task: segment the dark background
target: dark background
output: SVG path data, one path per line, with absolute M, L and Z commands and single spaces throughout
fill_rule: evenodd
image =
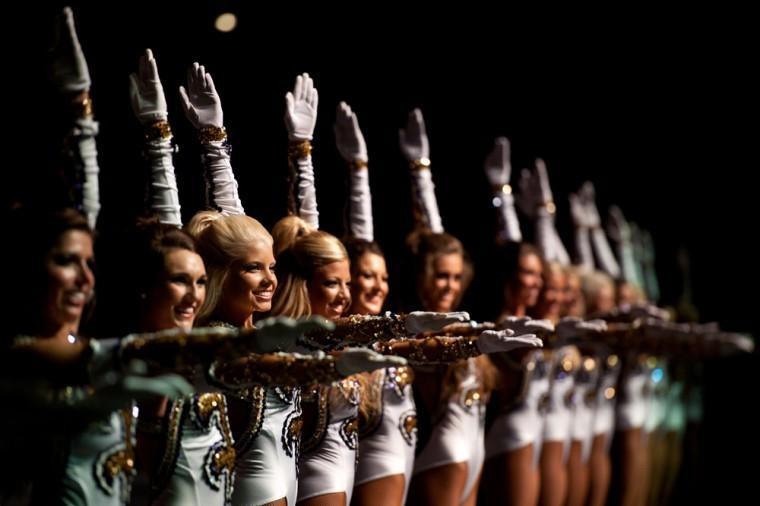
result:
M 427 123 L 439 205 L 446 229 L 461 239 L 475 260 L 476 280 L 463 306 L 478 316 L 479 297 L 492 296 L 479 289 L 498 266 L 488 261 L 495 221 L 481 164 L 496 135 L 507 135 L 512 143 L 514 172 L 539 156 L 546 160 L 558 209 L 558 228 L 569 250 L 573 248 L 566 196 L 587 179 L 594 181 L 603 218 L 610 203 L 618 204 L 629 219 L 650 230 L 654 236 L 664 305 L 673 304 L 682 292 L 682 280 L 674 259 L 677 248 L 687 248 L 691 260 L 693 297 L 702 321 L 719 321 L 726 329 L 758 333 L 756 298 L 758 275 L 754 241 L 757 113 L 755 36 L 738 13 L 696 12 L 662 13 L 562 12 L 516 15 L 497 8 L 477 14 L 474 8 L 412 12 L 409 7 L 349 6 L 340 13 L 247 2 L 72 2 L 80 39 L 89 64 L 96 115 L 102 129 L 98 140 L 101 171 L 102 233 L 118 240 L 117 232 L 141 211 L 146 171 L 139 154 L 141 133 L 130 109 L 127 77 L 145 47 L 153 48 L 169 104 L 170 118 L 180 150 L 175 162 L 185 221 L 204 204 L 202 175 L 194 135 L 180 108 L 177 87 L 185 82 L 185 70 L 194 60 L 203 63 L 213 76 L 223 102 L 241 196 L 247 212 L 268 227 L 285 214 L 287 141 L 283 121 L 284 97 L 299 72 L 311 73 L 321 96 L 314 154 L 321 228 L 342 236 L 346 172 L 336 152 L 332 130 L 337 102 L 345 99 L 356 111 L 369 148 L 376 237 L 387 253 L 394 288 L 405 234 L 411 230 L 409 176 L 398 149 L 397 131 L 411 108 L 421 106 Z M 8 170 L 8 195 L 24 197 L 40 185 L 39 173 L 54 162 L 58 122 L 53 96 L 45 81 L 45 51 L 50 42 L 53 16 L 62 2 L 20 4 L 18 17 L 8 14 L 6 22 L 17 25 L 8 54 L 23 64 L 5 75 L 19 78 L 9 110 L 17 108 L 21 134 L 6 134 L 6 146 L 23 149 L 22 170 Z M 758 400 L 753 375 L 758 366 L 757 355 L 708 366 L 704 477 L 691 485 L 705 502 L 749 495 L 757 466 L 739 463 L 757 454 L 758 442 L 749 409 Z M 239 16 L 237 30 L 226 34 L 213 30 L 214 17 L 228 10 Z

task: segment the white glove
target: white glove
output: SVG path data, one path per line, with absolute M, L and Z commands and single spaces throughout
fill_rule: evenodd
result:
M 148 142 L 144 152 L 151 170 L 150 189 L 150 208 L 158 217 L 161 223 L 182 227 L 180 206 L 172 156 L 175 152 L 170 139 L 159 138 Z M 158 121 L 164 121 L 169 117 L 163 89 L 158 73 L 156 62 L 150 49 L 146 49 L 145 54 L 140 57 L 138 63 L 138 72 L 130 74 L 130 95 L 133 111 L 140 122 L 145 125 Z
M 528 347 L 537 348 L 543 347 L 543 341 L 533 334 L 523 334 L 519 336 L 515 336 L 512 330 L 506 329 L 504 330 L 487 330 L 482 332 L 478 337 L 476 344 L 480 353 L 485 354 L 507 352 L 520 348 Z
M 293 92 L 286 93 L 286 108 L 285 121 L 290 141 L 303 141 L 312 139 L 317 117 L 318 94 L 309 75 L 305 73 L 297 77 Z M 314 229 L 319 229 L 319 215 L 316 194 L 314 172 L 311 155 L 296 160 L 296 203 L 298 216 Z
M 553 196 L 549 181 L 548 172 L 544 160 L 539 158 L 535 162 L 535 167 L 541 199 L 543 203 L 553 202 Z
M 539 319 L 532 319 L 529 317 L 521 317 L 509 316 L 498 324 L 498 329 L 510 329 L 517 335 L 534 334 L 540 337 L 545 337 L 550 335 L 555 332 L 555 327 L 549 320 Z
M 754 341 L 750 336 L 734 333 L 723 332 L 719 334 L 722 351 L 727 354 L 740 353 L 753 353 L 755 348 Z
M 451 324 L 467 322 L 471 319 L 467 312 L 435 312 L 415 311 L 406 315 L 405 323 L 406 329 L 409 335 L 416 335 L 423 332 L 436 332 Z
M 143 124 L 147 124 L 162 120 L 166 120 L 168 116 L 168 110 L 162 85 L 158 73 L 156 62 L 150 49 L 146 49 L 145 54 L 140 57 L 138 63 L 138 72 L 130 74 L 130 97 L 133 110 L 139 121 Z
M 490 184 L 493 188 L 509 184 L 511 175 L 510 146 L 508 139 L 505 137 L 498 137 L 494 142 L 494 147 L 487 157 L 484 165 L 486 176 Z
M 575 233 L 575 244 L 578 263 L 586 270 L 591 271 L 594 269 L 594 264 L 593 253 L 590 240 L 590 228 L 587 223 L 585 209 L 581 200 L 576 194 L 570 193 L 569 200 L 571 215 L 574 223 Z
M 630 314 L 635 319 L 642 318 L 658 320 L 662 322 L 670 321 L 670 315 L 667 310 L 662 309 L 650 303 L 642 303 L 640 304 L 621 304 L 618 309 L 619 313 Z
M 435 193 L 435 188 L 430 169 L 412 170 L 412 182 L 415 202 L 426 221 L 425 225 L 434 233 L 440 233 L 444 231 Z M 419 109 L 414 109 L 409 115 L 406 129 L 399 129 L 399 142 L 402 153 L 409 162 L 422 161 L 429 164 L 429 144 L 422 113 Z
M 643 286 L 643 281 L 640 266 L 637 264 L 632 243 L 632 231 L 620 208 L 616 206 L 612 206 L 609 210 L 609 216 L 607 226 L 607 230 L 610 237 L 616 244 L 618 255 L 621 265 L 623 279 L 640 287 Z
M 52 59 L 51 70 L 53 81 L 61 93 L 77 93 L 90 90 L 91 81 L 86 60 L 83 53 L 76 31 L 71 7 L 65 7 L 57 20 L 55 41 L 50 51 Z
M 367 149 L 365 141 L 359 126 L 357 116 L 345 102 L 340 102 L 337 109 L 336 116 L 336 122 L 334 126 L 337 148 L 344 160 L 348 162 L 360 161 L 366 163 L 368 159 Z
M 630 243 L 631 239 L 631 232 L 630 227 L 621 209 L 617 206 L 610 206 L 607 224 L 607 232 L 610 238 L 617 243 L 626 242 Z
M 349 228 L 350 234 L 354 237 L 370 242 L 374 241 L 374 234 L 372 204 L 369 181 L 369 171 L 365 169 L 350 169 L 350 176 L 349 203 L 350 208 L 349 217 Z
M 297 181 L 296 194 L 298 209 L 297 208 L 298 216 L 314 229 L 319 229 L 319 216 L 316 193 L 314 170 L 311 155 L 297 160 Z
M 147 366 L 141 360 L 133 360 L 123 367 L 119 359 L 119 353 L 123 343 L 118 339 L 102 339 L 89 342 L 92 352 L 88 365 L 89 381 L 97 392 L 91 402 L 114 402 L 116 407 L 125 405 L 132 399 L 144 399 L 157 396 L 165 396 L 176 398 L 192 393 L 193 389 L 185 379 L 174 374 L 167 374 L 154 377 L 144 377 L 148 372 Z
M 286 317 L 278 316 L 264 319 L 256 323 L 255 342 L 255 353 L 266 353 L 292 350 L 303 335 L 311 331 L 320 330 L 334 330 L 334 325 L 326 319 L 319 317 L 311 317 L 297 320 Z
M 414 170 L 412 174 L 413 187 L 415 192 L 415 198 L 427 222 L 426 224 L 432 233 L 442 233 L 444 231 L 435 193 L 435 186 L 432 179 L 432 172 L 429 170 Z
M 203 164 L 206 170 L 207 193 L 212 201 L 210 203 L 225 215 L 244 215 L 245 211 L 239 197 L 237 184 L 231 164 L 229 146 L 223 141 L 212 141 L 201 145 Z M 223 128 L 223 112 L 220 98 L 216 89 L 211 75 L 205 71 L 205 67 L 196 62 L 188 71 L 188 88 L 180 87 L 181 102 L 186 116 L 196 129 L 208 127 Z
M 579 196 L 583 200 L 587 215 L 588 222 L 591 227 L 591 233 L 592 243 L 601 269 L 614 278 L 620 277 L 620 269 L 601 226 L 601 222 L 595 201 L 595 191 L 592 183 L 586 182 L 582 186 L 579 192 Z
M 400 357 L 383 355 L 371 350 L 364 348 L 345 348 L 336 359 L 336 369 L 338 373 L 344 376 L 350 376 L 354 374 L 392 367 L 401 367 L 407 364 L 406 359 Z
M 590 334 L 597 334 L 607 330 L 607 325 L 606 321 L 600 319 L 588 320 L 583 320 L 577 317 L 568 316 L 561 319 L 556 326 L 556 333 L 562 340 L 574 338 L 583 337 Z
M 182 85 L 179 89 L 182 106 L 186 116 L 193 126 L 197 129 L 208 127 L 222 128 L 224 124 L 222 106 L 211 75 L 205 71 L 205 67 L 195 62 L 187 73 L 188 86 L 186 90 Z
M 82 210 L 85 214 L 90 228 L 95 229 L 100 208 L 99 189 L 99 167 L 97 157 L 97 148 L 96 139 L 99 129 L 98 124 L 91 116 L 76 119 L 71 137 L 75 144 L 74 150 L 82 163 L 84 175 L 84 180 L 82 190 Z
M 516 201 L 522 212 L 531 219 L 535 219 L 538 210 L 544 203 L 541 196 L 541 190 L 539 185 L 537 176 L 533 174 L 531 170 L 522 168 L 518 182 L 519 192 Z
M 409 162 L 424 159 L 429 159 L 430 155 L 429 144 L 423 117 L 421 110 L 418 107 L 409 114 L 406 129 L 399 129 L 399 142 L 402 153 Z
M 485 162 L 485 172 L 494 193 L 493 204 L 499 212 L 499 239 L 506 242 L 522 242 L 522 237 L 518 219 L 515 210 L 512 190 L 509 185 L 511 173 L 510 150 L 509 140 L 505 137 L 498 137 L 494 143 L 494 147 Z
M 372 205 L 368 171 L 361 168 L 350 169 L 350 179 L 349 202 L 350 207 L 349 218 L 349 231 L 352 236 L 370 242 L 374 240 Z M 343 158 L 349 163 L 359 161 L 366 163 L 368 161 L 366 144 L 358 124 L 357 116 L 345 102 L 341 102 L 338 107 L 335 128 L 336 141 L 338 150 Z
M 314 87 L 313 82 L 307 73 L 297 76 L 295 85 L 293 91 L 286 94 L 286 106 L 285 121 L 290 141 L 312 140 L 317 118 L 318 92 Z
M 520 185 L 520 199 L 518 203 L 526 214 L 535 219 L 536 242 L 546 261 L 555 261 L 563 265 L 570 265 L 569 256 L 555 228 L 554 217 L 556 210 L 549 182 L 548 174 L 544 160 L 539 159 L 535 161 L 534 173 L 524 169 L 521 174 Z
M 159 139 L 148 142 L 144 152 L 151 169 L 150 182 L 150 208 L 157 215 L 160 222 L 166 224 L 174 225 L 178 227 L 182 227 L 181 211 L 173 162 L 174 149 L 170 139 Z

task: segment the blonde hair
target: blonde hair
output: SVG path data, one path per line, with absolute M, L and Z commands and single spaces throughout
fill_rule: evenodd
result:
M 614 281 L 612 277 L 600 271 L 594 271 L 582 276 L 582 289 L 586 303 L 587 313 L 592 314 L 598 310 L 597 303 L 598 297 L 605 288 L 609 290 L 614 298 L 616 293 Z
M 560 276 L 566 278 L 568 277 L 567 269 L 559 263 L 555 261 L 544 261 L 543 276 L 546 281 L 550 275 Z
M 206 324 L 217 308 L 232 263 L 246 255 L 252 243 L 262 242 L 270 246 L 274 245 L 272 237 L 262 224 L 255 219 L 245 215 L 224 215 L 216 211 L 201 211 L 193 216 L 186 228 L 188 233 L 196 239 L 198 251 L 205 263 L 208 279 L 206 298 L 198 314 L 198 321 L 202 324 Z
M 337 261 L 348 260 L 348 254 L 340 240 L 328 233 L 314 229 L 297 216 L 289 216 L 282 219 L 273 227 L 274 249 L 278 264 L 278 274 L 279 286 L 272 303 L 272 314 L 297 318 L 312 315 L 307 284 L 316 269 Z

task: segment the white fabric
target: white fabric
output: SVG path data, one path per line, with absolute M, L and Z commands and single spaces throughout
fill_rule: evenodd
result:
M 232 486 L 233 478 L 224 473 L 219 477 L 220 481 L 212 487 L 206 474 L 207 464 L 215 451 L 226 444 L 221 429 L 222 417 L 226 417 L 227 413 L 217 408 L 211 415 L 207 426 L 193 415 L 192 403 L 196 402 L 196 396 L 192 396 L 185 407 L 188 411 L 184 417 L 179 438 L 179 447 L 173 472 L 166 485 L 154 503 L 158 505 L 180 505 L 197 506 L 216 505 L 223 506 L 227 504 L 227 492 Z
M 408 417 L 416 417 L 416 411 L 411 384 L 406 385 L 402 391 L 392 377 L 395 369 L 383 370 L 382 389 L 382 408 L 381 419 L 377 428 L 367 436 L 360 438 L 359 456 L 360 456 L 356 473 L 355 486 L 377 479 L 400 474 L 404 476 L 404 492 L 402 504 L 405 502 L 415 460 L 415 449 L 417 438 L 416 430 L 410 433 L 405 430 L 405 422 Z
M 509 189 L 507 193 L 503 190 L 509 185 L 512 170 L 510 156 L 510 145 L 507 137 L 498 137 L 494 143 L 494 147 L 487 157 L 485 163 L 485 173 L 494 192 L 492 203 L 497 210 L 498 228 L 497 236 L 500 241 L 509 242 L 522 242 L 522 236 L 514 206 L 514 198 Z
M 643 427 L 646 416 L 648 392 L 644 391 L 649 379 L 649 372 L 647 368 L 640 364 L 625 372 L 620 380 L 621 390 L 616 409 L 616 425 L 619 430 L 627 430 Z
M 610 247 L 603 229 L 599 227 L 594 227 L 591 232 L 592 245 L 596 254 L 598 265 L 600 269 L 614 278 L 620 277 L 620 268 Z
M 93 230 L 95 229 L 100 208 L 99 185 L 99 168 L 97 158 L 97 147 L 95 139 L 98 133 L 98 123 L 90 117 L 84 117 L 76 120 L 72 135 L 76 141 L 75 149 L 83 168 L 82 209 L 86 216 L 89 225 Z
M 570 265 L 569 256 L 555 228 L 554 215 L 548 212 L 545 208 L 541 208 L 536 212 L 535 228 L 537 245 L 545 260 L 550 261 L 555 261 L 563 265 Z
M 369 173 L 367 169 L 350 169 L 350 182 L 349 201 L 350 205 L 349 220 L 349 227 L 351 236 L 371 242 L 374 240 L 372 204 L 369 181 Z
M 549 401 L 545 415 L 543 441 L 562 441 L 566 450 L 569 443 L 572 418 L 572 409 L 570 398 L 575 382 L 574 373 L 564 371 L 561 366 L 563 359 L 571 352 L 570 347 L 562 347 L 554 352 L 553 361 L 553 372 L 550 385 L 549 396 Z
M 459 392 L 452 397 L 447 404 L 442 418 L 433 428 L 432 434 L 425 448 L 418 454 L 414 464 L 414 474 L 453 463 L 467 463 L 467 477 L 461 500 L 464 501 L 471 493 L 481 471 L 485 456 L 484 440 L 485 424 L 485 406 L 479 397 L 474 396 L 474 392 L 479 392 L 481 387 L 474 359 L 468 359 L 468 373 L 459 386 Z
M 181 227 L 182 223 L 177 185 L 172 157 L 174 150 L 170 139 L 159 139 L 146 143 L 145 154 L 150 167 L 150 208 L 158 217 L 160 222 Z
M 579 264 L 586 270 L 590 272 L 594 270 L 593 252 L 591 246 L 589 229 L 585 227 L 575 226 L 575 240 L 576 252 Z
M 586 463 L 590 455 L 592 441 L 594 433 L 593 428 L 594 421 L 596 388 L 598 377 L 598 366 L 592 371 L 585 371 L 582 367 L 576 376 L 576 381 L 573 396 L 572 423 L 571 435 L 572 441 L 581 441 L 581 454 L 582 462 Z
M 203 164 L 206 170 L 206 181 L 209 195 L 214 205 L 225 215 L 244 215 L 245 211 L 238 195 L 238 185 L 230 161 L 230 148 L 222 140 L 201 144 Z
M 413 170 L 412 175 L 413 187 L 416 195 L 416 199 L 422 211 L 430 229 L 434 233 L 441 233 L 444 231 L 435 193 L 435 186 L 432 179 L 432 174 L 429 169 Z
M 260 431 L 237 457 L 236 478 L 232 504 L 237 505 L 253 505 L 264 504 L 285 497 L 289 505 L 295 505 L 298 491 L 297 462 L 297 440 L 293 446 L 287 444 L 286 432 L 292 420 L 301 415 L 300 395 L 297 391 L 289 398 L 282 392 L 268 386 L 265 390 L 265 404 L 263 422 Z
M 322 440 L 314 449 L 300 457 L 299 469 L 298 501 L 326 494 L 342 492 L 346 494 L 346 504 L 350 504 L 354 483 L 358 441 L 358 435 L 356 431 L 352 436 L 347 436 L 343 428 L 358 416 L 359 391 L 358 386 L 352 379 L 346 379 L 343 383 L 346 394 L 337 386 L 330 387 L 328 396 L 329 414 L 326 431 Z
M 606 368 L 602 374 L 599 383 L 596 399 L 596 409 L 594 415 L 594 435 L 607 435 L 609 442 L 613 433 L 615 424 L 615 407 L 620 393 L 614 390 L 614 396 L 608 399 L 606 392 L 610 389 L 616 389 L 618 380 L 620 373 L 619 365 L 612 368 Z
M 507 242 L 516 242 L 518 243 L 522 241 L 522 235 L 515 207 L 515 200 L 512 194 L 499 191 L 494 195 L 492 203 L 497 210 L 498 236 L 499 240 Z
M 533 444 L 534 448 L 534 465 L 538 463 L 539 448 L 542 442 L 544 427 L 544 418 L 542 412 L 542 406 L 548 399 L 550 380 L 548 368 L 541 351 L 535 351 L 528 360 L 528 364 L 533 363 L 533 369 L 528 375 L 524 396 L 515 407 L 507 412 L 499 414 L 495 419 L 486 436 L 486 459 Z
M 298 209 L 297 210 L 299 217 L 303 219 L 307 224 L 316 229 L 319 229 L 319 217 L 315 185 L 314 171 L 312 163 L 312 157 L 309 155 L 304 158 L 300 158 L 296 161 L 297 167 L 297 182 L 296 193 Z
M 131 438 L 134 445 L 134 433 L 127 434 L 122 414 L 114 411 L 104 420 L 90 424 L 86 429 L 72 438 L 70 442 L 69 453 L 66 463 L 63 485 L 66 491 L 64 495 L 65 503 L 76 497 L 73 503 L 92 505 L 125 505 L 129 500 L 131 476 L 122 472 L 110 483 L 106 478 L 108 474 L 105 461 L 113 454 L 125 450 L 127 437 Z

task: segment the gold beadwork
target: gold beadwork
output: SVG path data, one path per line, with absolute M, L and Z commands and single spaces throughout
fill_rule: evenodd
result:
M 311 156 L 312 148 L 311 142 L 308 140 L 303 140 L 301 141 L 294 141 L 289 144 L 288 155 L 290 159 L 296 160 L 306 158 Z
M 89 91 L 85 90 L 75 96 L 70 103 L 73 114 L 76 118 L 87 118 L 93 116 L 93 103 Z
M 414 446 L 414 437 L 417 431 L 417 414 L 413 409 L 402 414 L 399 421 L 399 429 L 403 438 L 409 446 Z
M 153 141 L 161 139 L 168 139 L 172 138 L 172 131 L 169 123 L 165 120 L 159 120 L 147 125 L 144 130 L 144 134 L 146 141 Z
M 253 439 L 259 435 L 264 420 L 265 402 L 265 389 L 261 386 L 255 386 L 249 389 L 246 389 L 240 392 L 249 405 L 250 409 L 248 417 L 248 424 L 245 430 L 240 437 L 235 443 L 236 450 L 241 454 L 247 451 L 248 446 Z
M 165 450 L 161 461 L 158 468 L 156 482 L 154 487 L 154 491 L 160 490 L 172 475 L 180 438 L 180 427 L 186 399 L 182 398 L 173 402 L 168 415 L 166 441 Z
M 255 384 L 270 386 L 288 386 L 292 387 L 313 384 L 328 384 L 342 377 L 336 370 L 335 361 L 331 356 L 321 358 L 305 356 L 295 356 L 284 353 L 275 353 L 271 354 L 252 354 L 233 362 L 224 364 L 216 363 L 214 371 L 217 380 L 233 389 L 236 384 L 244 387 Z
M 329 399 L 328 395 L 329 391 L 329 387 L 325 386 L 320 386 L 310 392 L 313 394 L 304 398 L 304 402 L 316 403 L 317 419 L 313 433 L 302 439 L 301 448 L 302 453 L 306 453 L 316 448 L 323 438 L 327 428 L 329 411 L 328 403 Z
M 422 157 L 422 158 L 414 160 L 410 162 L 410 168 L 414 171 L 424 170 L 430 168 L 431 163 L 430 159 L 426 157 Z
M 208 126 L 198 129 L 198 135 L 199 141 L 203 144 L 207 144 L 211 142 L 217 142 L 226 140 L 227 136 L 225 127 Z

